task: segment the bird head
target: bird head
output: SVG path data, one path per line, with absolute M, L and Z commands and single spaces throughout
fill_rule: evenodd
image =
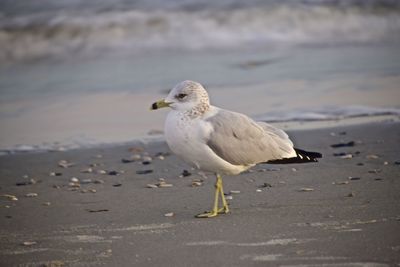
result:
M 187 80 L 182 82 L 178 84 L 173 88 L 165 99 L 156 102 L 152 104 L 151 109 L 155 110 L 160 108 L 169 107 L 175 110 L 184 111 L 191 110 L 194 108 L 202 106 L 209 106 L 209 98 L 207 92 L 201 84 L 196 82 Z

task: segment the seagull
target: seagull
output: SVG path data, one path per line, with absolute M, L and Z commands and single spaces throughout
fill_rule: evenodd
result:
M 165 98 L 152 104 L 151 109 L 155 110 L 167 107 L 172 108 L 167 116 L 164 129 L 165 139 L 171 151 L 193 166 L 201 170 L 214 173 L 216 177 L 214 203 L 212 210 L 195 216 L 199 218 L 208 218 L 229 212 L 229 207 L 224 195 L 222 179 L 221 175 L 237 175 L 260 163 L 269 163 L 276 164 L 317 162 L 317 158 L 321 158 L 322 154 L 294 148 L 293 143 L 284 131 L 264 122 L 257 122 L 243 114 L 219 108 L 210 104 L 208 93 L 200 83 L 187 80 L 176 85 Z M 221 197 L 222 207 L 218 205 Z

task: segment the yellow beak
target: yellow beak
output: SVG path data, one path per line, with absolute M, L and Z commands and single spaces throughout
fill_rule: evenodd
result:
M 166 107 L 169 107 L 171 103 L 165 102 L 164 98 L 163 100 L 158 101 L 152 104 L 151 108 L 150 109 L 150 110 L 154 110 Z

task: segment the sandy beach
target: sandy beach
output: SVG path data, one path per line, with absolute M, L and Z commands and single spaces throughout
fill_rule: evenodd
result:
M 210 219 L 197 219 L 193 216 L 211 207 L 214 177 L 194 170 L 170 153 L 164 142 L 141 143 L 57 152 L 17 154 L 0 157 L 0 266 L 396 266 L 400 264 L 400 218 L 399 141 L 400 123 L 391 121 L 384 122 L 289 132 L 298 147 L 321 152 L 325 156 L 316 164 L 260 165 L 241 175 L 224 178 L 225 191 L 229 194 L 231 213 Z

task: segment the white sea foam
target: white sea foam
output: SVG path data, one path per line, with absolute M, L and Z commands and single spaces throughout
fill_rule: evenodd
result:
M 295 109 L 291 111 L 273 111 L 263 114 L 256 116 L 255 119 L 269 122 L 302 121 L 313 121 L 336 120 L 350 118 L 364 117 L 373 116 L 378 116 L 389 115 L 400 116 L 400 108 L 381 108 L 377 107 L 357 106 L 346 106 L 342 107 L 336 106 L 334 107 L 328 107 L 316 109 Z
M 245 6 L 244 8 L 222 8 L 212 9 L 212 5 L 198 10 L 174 9 L 113 9 L 100 12 L 96 10 L 61 10 L 19 14 L 11 16 L 7 15 L 0 16 L 0 61 L 5 62 L 48 56 L 60 56 L 78 52 L 94 52 L 100 49 L 139 51 L 157 49 L 183 49 L 192 50 L 210 48 L 216 49 L 227 48 L 235 48 L 249 45 L 268 46 L 279 43 L 300 44 L 332 44 L 378 42 L 391 40 L 400 41 L 400 8 L 388 9 L 378 12 L 371 8 L 348 7 L 329 5 L 297 5 L 287 4 L 291 1 L 284 1 L 283 4 Z

